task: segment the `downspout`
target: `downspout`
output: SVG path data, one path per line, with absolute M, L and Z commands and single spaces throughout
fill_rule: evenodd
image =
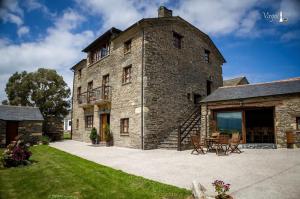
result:
M 208 134 L 207 125 L 208 127 L 207 122 L 208 112 L 208 108 L 207 103 L 205 103 L 206 107 L 206 111 L 205 120 L 205 136 L 207 139 L 207 132 Z
M 143 80 L 144 76 L 144 27 L 142 30 L 142 57 L 141 74 L 141 149 L 144 150 L 144 78 Z
M 71 97 L 72 102 L 71 109 L 71 132 L 70 137 L 72 141 L 73 129 L 73 124 L 74 126 L 73 117 L 73 105 L 74 91 L 74 86 L 75 74 L 75 70 L 73 70 L 73 83 L 72 88 L 73 86 L 72 95 L 72 99 Z

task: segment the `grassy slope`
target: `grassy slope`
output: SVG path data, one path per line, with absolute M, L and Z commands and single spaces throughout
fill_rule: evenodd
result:
M 115 198 L 139 198 L 143 199 L 150 198 L 185 198 L 191 194 L 190 191 L 148 180 L 141 177 L 130 175 L 120 171 L 91 162 L 47 146 L 37 146 L 30 149 L 34 153 L 31 159 L 37 162 L 30 166 L 6 169 L 0 168 L 0 198 L 21 198 L 23 199 L 28 198 L 32 199 L 37 198 L 108 198 L 110 199 Z

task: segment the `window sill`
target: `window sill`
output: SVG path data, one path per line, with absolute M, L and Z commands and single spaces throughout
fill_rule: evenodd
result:
M 122 136 L 127 136 L 128 138 L 129 134 L 130 133 L 125 133 L 127 134 L 123 133 L 119 135 Z
M 109 54 L 105 56 L 95 62 L 89 64 L 88 67 L 90 67 L 98 63 L 106 58 L 110 56 L 110 54 Z
M 122 83 L 122 86 L 124 86 L 132 83 L 130 82 L 125 82 L 127 83 Z

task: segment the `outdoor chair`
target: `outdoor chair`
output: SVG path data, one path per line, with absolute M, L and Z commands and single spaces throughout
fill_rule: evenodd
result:
M 205 144 L 203 140 L 201 139 L 199 135 L 192 135 L 191 137 L 191 141 L 194 148 L 191 153 L 192 154 L 194 154 L 195 150 L 197 153 L 197 155 L 201 153 L 204 154 L 205 154 L 204 150 Z
M 224 156 L 225 154 L 226 156 L 229 149 L 229 135 L 224 134 L 220 134 L 218 137 L 218 138 L 215 144 L 216 154 L 219 155 L 219 152 L 222 151 L 224 152 Z
M 240 143 L 240 134 L 238 133 L 234 133 L 233 132 L 232 137 L 230 141 L 229 147 L 230 153 L 237 152 L 237 153 L 241 153 L 240 149 L 238 147 Z

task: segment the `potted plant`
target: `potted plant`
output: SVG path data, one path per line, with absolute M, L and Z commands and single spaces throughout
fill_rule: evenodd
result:
M 93 144 L 97 143 L 96 142 L 97 136 L 97 132 L 96 128 L 92 128 L 90 135 L 91 136 L 89 136 L 92 143 Z
M 218 195 L 214 197 L 217 199 L 232 199 L 232 196 L 231 196 L 225 193 L 228 192 L 230 188 L 230 184 L 225 184 L 223 181 L 219 180 L 215 180 L 212 184 L 215 188 L 215 192 L 219 193 L 218 194 Z
M 105 128 L 105 136 L 106 146 L 111 146 L 114 144 L 112 143 L 113 139 L 112 134 L 110 130 L 110 125 L 107 125 Z

